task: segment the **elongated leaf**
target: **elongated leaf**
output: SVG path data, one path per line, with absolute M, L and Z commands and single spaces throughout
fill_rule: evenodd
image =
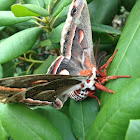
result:
M 24 2 L 26 2 L 28 4 L 32 4 L 36 5 L 40 7 L 44 7 L 44 0 L 24 0 Z
M 127 10 L 130 12 L 136 1 L 137 0 L 126 0 L 128 1 L 124 0 L 121 0 L 121 3 L 126 9 Z
M 15 17 L 13 13 L 10 11 L 0 11 L 0 26 L 7 26 L 18 23 L 27 21 L 31 19 L 33 17 Z
M 98 104 L 96 100 L 91 98 L 80 102 L 78 102 L 71 100 L 70 105 L 70 113 L 72 122 L 71 125 L 72 123 L 73 132 L 76 138 L 78 138 L 78 140 L 84 140 L 87 134 L 88 130 L 89 129 L 97 114 L 99 110 Z
M 119 6 L 119 1 L 117 0 L 93 0 L 88 6 L 89 8 L 91 20 L 91 23 L 109 24 L 113 21 L 112 20 L 116 14 L 118 10 Z
M 19 140 L 19 138 L 23 140 L 39 140 L 56 139 L 61 140 L 62 138 L 61 136 L 55 127 L 44 117 L 40 115 L 36 112 L 24 106 L 25 105 L 18 104 L 2 105 L 1 103 L 0 110 L 0 115 L 2 123 L 2 124 L 5 129 L 10 135 L 13 139 L 18 140 Z
M 71 6 L 69 5 L 65 7 L 64 7 L 60 13 L 59 12 L 58 18 L 60 18 L 66 16 L 67 16 L 69 10 L 69 6 Z
M 0 80 L 3 76 L 3 68 L 1 64 L 0 65 Z
M 0 0 L 0 11 L 9 10 L 12 4 L 13 4 L 17 1 L 15 0 Z
M 72 132 L 71 127 L 70 121 L 67 116 L 63 113 L 50 106 L 46 106 L 46 107 L 36 109 L 37 112 L 40 112 L 40 114 L 47 118 L 59 131 L 61 134 L 63 138 L 63 140 L 76 140 Z
M 126 134 L 125 140 L 139 140 L 140 138 L 140 120 L 130 120 L 129 126 Z
M 35 27 L 33 28 L 27 29 L 17 33 L 1 42 L 0 45 L 0 62 L 1 64 L 8 61 L 13 59 L 19 56 L 24 53 L 28 50 L 30 49 L 37 39 L 39 34 L 40 33 L 42 29 L 39 27 Z
M 28 16 L 39 16 L 37 17 L 42 16 L 48 16 L 49 15 L 47 11 L 44 9 L 36 5 L 30 4 L 26 4 L 22 5 L 16 4 L 17 5 L 13 5 L 11 8 L 11 9 L 15 16 L 19 17 Z
M 19 30 L 24 30 L 28 28 L 35 27 L 36 25 L 35 20 L 32 19 L 32 20 L 27 21 L 19 23 L 16 24 L 11 27 L 13 27 Z
M 4 27 L 0 27 L 0 31 L 1 31 L 6 27 L 2 26 Z
M 0 140 L 8 140 L 8 135 L 4 129 L 2 125 L 2 124 L 0 119 Z
M 93 37 L 93 41 L 96 42 L 100 39 L 100 43 L 103 44 L 112 43 L 117 41 L 120 36 L 121 32 L 118 30 L 113 28 L 113 27 L 105 25 L 99 24 L 94 24 L 96 23 L 92 24 Z
M 54 17 L 58 15 L 62 10 L 63 8 L 69 5 L 72 1 L 73 0 L 60 0 L 54 8 L 53 11 L 52 17 Z
M 9 61 L 9 62 L 3 64 L 3 78 L 15 76 L 14 75 L 16 67 L 14 62 L 13 61 Z
M 34 71 L 34 74 L 46 74 L 48 69 L 52 63 L 56 58 L 55 56 L 49 56 L 39 68 Z
M 65 23 L 61 23 L 60 25 L 53 29 L 49 36 L 49 37 L 53 43 L 59 43 L 61 38 L 61 33 Z M 57 34 L 56 35 L 56 33 L 57 33 Z
M 140 48 L 139 43 L 140 45 L 140 38 L 139 40 L 140 34 L 140 12 L 140 1 L 137 1 L 136 5 L 135 5 L 130 14 L 128 18 L 128 20 L 124 29 L 121 37 L 118 43 L 117 47 L 118 51 L 109 69 L 108 75 L 131 75 L 131 78 L 123 78 L 115 80 L 108 82 L 107 87 L 110 89 L 114 90 L 115 92 L 119 90 L 124 87 L 127 83 L 132 81 L 138 77 L 140 77 L 140 71 L 139 73 L 140 67 L 140 58 L 139 51 L 140 53 Z M 103 106 L 103 104 L 108 98 L 110 94 L 108 94 L 104 93 L 106 94 L 101 94 L 101 103 Z
M 49 46 L 49 49 L 52 45 L 52 43 L 50 39 L 45 39 L 47 40 L 40 41 L 39 45 L 42 47 L 46 47 L 47 45 L 47 49 Z
M 139 119 L 140 117 L 140 108 L 139 110 L 140 104 L 140 78 L 136 79 L 137 80 L 132 81 L 122 89 L 118 92 L 113 95 L 103 107 L 96 118 L 89 131 L 87 138 L 87 140 L 95 139 L 102 140 L 102 139 L 107 140 L 124 140 L 126 132 L 128 127 L 129 121 L 131 119 Z

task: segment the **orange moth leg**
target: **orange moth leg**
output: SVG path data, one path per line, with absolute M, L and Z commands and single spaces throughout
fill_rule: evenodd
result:
M 96 81 L 95 85 L 97 89 L 107 92 L 112 93 L 114 93 L 114 91 L 110 90 L 106 87 L 97 82 Z

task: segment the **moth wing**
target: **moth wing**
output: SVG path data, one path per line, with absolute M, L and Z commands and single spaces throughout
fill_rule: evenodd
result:
M 53 102 L 60 96 L 70 88 L 75 85 L 80 83 L 85 77 L 84 76 L 80 76 L 60 75 L 30 75 L 26 76 L 21 76 L 17 77 L 5 78 L 0 80 L 0 102 L 7 103 L 20 102 L 25 104 L 29 106 L 43 105 L 50 104 L 50 102 Z
M 55 80 L 64 79 L 77 79 L 81 80 L 84 79 L 84 76 L 70 75 L 60 75 L 44 74 L 38 74 L 36 75 L 29 75 L 23 76 L 11 77 L 0 79 L 0 86 L 10 87 L 15 88 L 26 88 L 30 87 L 43 83 L 47 83 Z
M 61 53 L 62 55 L 57 58 L 51 66 L 49 70 L 48 71 L 49 74 L 61 74 L 80 75 L 80 72 L 85 69 L 91 69 L 92 66 L 96 64 L 95 61 L 93 53 L 93 49 L 92 36 L 90 20 L 89 13 L 86 0 L 73 0 L 72 4 L 70 5 L 69 12 L 67 16 L 66 22 L 62 31 L 61 40 Z
M 93 52 L 92 33 L 91 28 L 91 24 L 90 19 L 89 12 L 86 0 L 75 0 L 77 1 L 73 1 L 70 7 L 69 11 L 65 25 L 63 29 L 61 43 L 61 51 L 62 55 L 76 64 L 77 64 L 77 66 L 81 65 L 80 67 L 83 69 L 88 69 L 92 68 L 90 67 L 97 64 L 96 63 Z M 70 23 L 72 24 L 69 24 Z

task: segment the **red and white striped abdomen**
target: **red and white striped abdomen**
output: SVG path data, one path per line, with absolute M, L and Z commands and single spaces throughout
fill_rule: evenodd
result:
M 91 76 L 85 80 L 81 82 L 80 87 L 77 89 L 68 93 L 68 96 L 72 99 L 78 101 L 83 100 L 88 96 L 89 92 L 93 91 L 93 93 L 95 89 L 95 85 L 96 73 L 96 69 L 95 66 L 92 70 L 92 76 Z

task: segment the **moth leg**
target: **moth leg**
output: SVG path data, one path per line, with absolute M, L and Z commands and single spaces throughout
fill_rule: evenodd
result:
M 130 78 L 132 76 L 128 75 L 129 76 L 120 75 L 118 76 L 116 75 L 112 76 L 108 76 L 104 78 L 101 79 L 103 80 L 99 81 L 104 85 L 107 81 L 120 78 Z
M 104 83 L 110 80 L 121 78 L 130 78 L 132 76 L 128 75 L 129 76 L 120 75 L 118 76 L 116 75 L 112 76 L 108 76 L 100 82 L 103 84 L 106 84 Z
M 119 49 L 116 49 L 112 56 L 108 59 L 108 60 L 100 69 L 101 71 L 104 67 L 104 72 L 103 70 L 104 76 L 107 76 L 107 69 L 109 65 L 112 61 L 115 55 L 118 50 Z
M 98 102 L 99 106 L 101 105 L 100 102 L 100 100 L 94 95 L 92 95 L 96 92 L 94 91 L 89 91 L 88 94 L 89 97 L 95 98 Z
M 97 89 L 107 92 L 112 93 L 114 93 L 114 91 L 110 90 L 106 87 L 97 82 L 96 81 L 95 85 Z

